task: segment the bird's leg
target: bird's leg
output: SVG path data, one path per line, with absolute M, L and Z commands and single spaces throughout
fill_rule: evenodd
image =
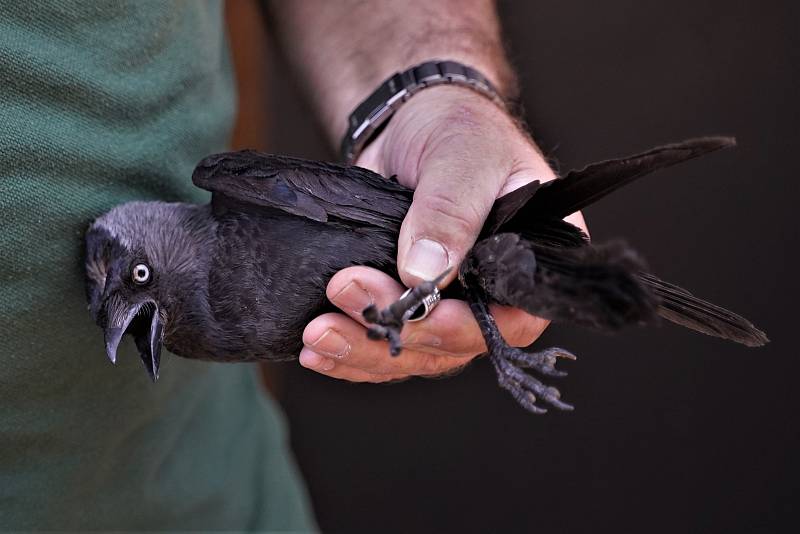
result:
M 364 309 L 362 313 L 365 320 L 373 325 L 366 331 L 369 338 L 375 340 L 389 340 L 390 354 L 395 357 L 400 354 L 402 347 L 400 336 L 404 323 L 410 319 L 423 303 L 423 299 L 433 294 L 437 289 L 438 284 L 448 275 L 451 269 L 447 270 L 431 281 L 426 281 L 415 287 L 405 295 L 380 311 L 375 305 L 370 305 Z
M 531 412 L 539 414 L 548 410 L 536 404 L 537 399 L 561 410 L 572 410 L 573 406 L 560 400 L 560 392 L 554 387 L 547 386 L 522 369 L 533 369 L 543 375 L 552 376 L 566 376 L 565 372 L 555 369 L 555 364 L 558 358 L 576 359 L 574 355 L 564 349 L 551 348 L 538 352 L 529 352 L 509 346 L 502 337 L 494 319 L 490 313 L 486 293 L 475 283 L 470 283 L 462 279 L 470 308 L 479 325 L 488 349 L 488 354 L 497 373 L 500 386 L 507 390 L 522 407 Z

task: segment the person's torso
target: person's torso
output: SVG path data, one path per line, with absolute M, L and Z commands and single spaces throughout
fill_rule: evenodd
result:
M 90 220 L 117 204 L 136 198 L 204 202 L 208 197 L 193 187 L 189 178 L 194 164 L 206 154 L 224 149 L 234 112 L 235 99 L 219 3 L 211 1 L 171 2 L 85 2 L 57 0 L 49 2 L 0 2 L 0 382 L 0 526 L 5 528 L 82 529 L 181 529 L 300 528 L 310 525 L 303 493 L 285 449 L 283 427 L 275 408 L 262 399 L 253 373 L 246 366 L 214 365 L 166 356 L 161 381 L 150 384 L 133 347 L 126 342 L 115 367 L 104 356 L 102 333 L 87 314 L 82 267 L 82 238 Z

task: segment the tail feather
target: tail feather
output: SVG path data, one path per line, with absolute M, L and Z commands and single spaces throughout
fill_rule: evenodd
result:
M 590 245 L 585 233 L 562 219 L 644 175 L 708 153 L 736 145 L 731 137 L 706 137 L 658 147 L 637 155 L 596 163 L 544 184 L 533 182 L 497 200 L 467 265 L 493 300 L 555 321 L 565 321 L 606 330 L 613 330 L 632 323 L 640 323 L 659 316 L 690 329 L 750 346 L 759 346 L 768 342 L 766 335 L 746 319 L 730 311 L 696 297 L 684 289 L 643 272 L 643 264 L 631 249 L 622 244 Z
M 632 324 L 644 323 L 654 317 L 658 302 L 637 277 L 644 265 L 632 250 L 618 242 L 599 246 L 589 245 L 573 248 L 555 248 L 532 243 L 515 234 L 503 233 L 481 241 L 474 247 L 466 267 L 477 279 L 492 301 L 519 308 L 544 318 L 610 331 Z
M 694 296 L 686 290 L 680 287 L 662 280 L 653 275 L 645 273 L 640 273 L 639 277 L 642 281 L 660 300 L 658 314 L 665 319 L 690 329 L 709 335 L 737 342 L 750 347 L 765 345 L 769 340 L 765 334 L 746 319 L 728 310 Z
M 501 233 L 477 242 L 463 268 L 468 269 L 494 302 L 523 309 L 535 315 L 555 321 L 567 322 L 611 332 L 629 325 L 650 322 L 658 316 L 696 331 L 751 346 L 761 346 L 768 342 L 766 335 L 746 319 L 726 309 L 696 297 L 686 290 L 643 271 L 644 264 L 634 251 L 621 242 L 567 248 L 548 246 L 512 233 Z

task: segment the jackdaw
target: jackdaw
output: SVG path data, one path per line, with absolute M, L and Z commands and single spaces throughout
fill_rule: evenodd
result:
M 92 317 L 105 331 L 106 353 L 113 363 L 123 334 L 132 335 L 150 378 L 158 378 L 161 346 L 186 358 L 231 362 L 291 360 L 301 352 L 303 327 L 314 317 L 333 308 L 324 295 L 327 282 L 340 268 L 366 264 L 397 276 L 396 255 L 400 226 L 412 200 L 412 190 L 366 169 L 248 151 L 215 154 L 202 160 L 193 173 L 193 184 L 214 193 L 210 205 L 136 201 L 116 207 L 93 222 L 86 235 L 87 296 Z M 480 236 L 458 271 L 459 284 L 451 284 L 443 294 L 467 300 L 482 332 L 500 384 L 526 409 L 537 414 L 547 411 L 537 400 L 560 409 L 571 409 L 558 392 L 525 371 L 530 368 L 541 375 L 564 376 L 554 365 L 558 357 L 575 358 L 568 351 L 556 348 L 533 352 L 506 345 L 487 307 L 492 302 L 519 308 L 540 317 L 610 331 L 663 318 L 703 333 L 758 347 L 768 341 L 764 334 L 745 319 L 646 272 L 639 256 L 624 243 L 590 244 L 584 232 L 562 219 L 649 172 L 735 144 L 732 138 L 714 137 L 696 139 L 659 147 L 634 156 L 593 164 L 546 183 L 533 182 L 497 199 Z M 388 340 L 392 355 L 401 351 L 400 329 L 442 278 L 425 283 L 385 310 L 364 309 L 364 318 L 374 324 L 369 336 Z

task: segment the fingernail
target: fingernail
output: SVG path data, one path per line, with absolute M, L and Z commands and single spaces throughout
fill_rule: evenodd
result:
M 335 365 L 335 361 L 329 358 L 325 357 L 310 350 L 306 349 L 300 353 L 299 361 L 302 366 L 315 370 L 324 371 L 330 371 Z
M 449 260 L 447 250 L 439 243 L 429 239 L 420 239 L 414 242 L 406 258 L 406 271 L 410 274 L 424 280 L 431 280 L 442 273 L 449 266 Z
M 351 281 L 338 293 L 330 301 L 341 309 L 348 312 L 361 314 L 366 307 L 374 302 L 370 294 L 362 287 L 354 281 Z
M 341 359 L 348 355 L 351 349 L 349 342 L 340 334 L 332 329 L 328 329 L 314 342 L 310 345 L 313 349 L 323 355 Z

